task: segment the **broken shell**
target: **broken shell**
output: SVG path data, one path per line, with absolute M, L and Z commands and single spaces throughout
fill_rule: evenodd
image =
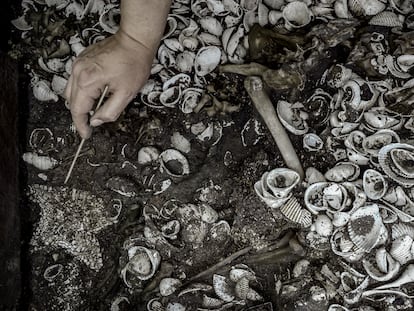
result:
M 313 214 L 317 214 L 321 211 L 329 210 L 334 211 L 340 211 L 344 210 L 347 205 L 348 193 L 345 187 L 339 184 L 327 182 L 318 182 L 309 186 L 306 190 L 304 196 L 305 204 L 308 210 L 312 212 Z
M 379 290 L 381 289 L 396 288 L 400 287 L 405 284 L 414 282 L 414 264 L 409 264 L 402 273 L 398 279 L 392 282 L 375 288 L 375 289 Z
M 191 72 L 192 69 L 194 64 L 195 57 L 195 53 L 190 51 L 185 51 L 177 55 L 176 60 L 176 68 L 181 72 Z
M 99 19 L 99 23 L 103 30 L 109 33 L 114 34 L 118 31 L 119 27 L 117 20 L 119 17 L 121 11 L 120 10 L 119 5 L 115 4 L 109 4 L 105 6 L 105 9 L 102 14 L 101 14 Z
M 371 169 L 368 169 L 364 172 L 363 177 L 363 187 L 364 191 L 368 198 L 372 199 L 373 200 L 378 200 L 382 198 L 384 196 L 388 189 L 388 184 L 386 180 L 382 174 L 375 170 Z
M 220 245 L 225 245 L 228 241 L 231 234 L 231 228 L 228 222 L 224 220 L 220 220 L 220 221 L 212 225 L 210 229 L 210 236 L 214 241 Z
M 172 239 L 176 239 L 178 234 L 180 230 L 180 222 L 177 220 L 171 220 L 161 227 L 161 231 L 162 235 L 166 238 Z
M 161 296 L 165 296 L 163 297 L 169 296 L 175 292 L 181 287 L 182 283 L 179 279 L 171 278 L 164 278 L 160 281 L 159 288 L 159 289 Z
M 285 6 L 282 12 L 283 17 L 285 21 L 285 29 L 292 30 L 303 27 L 309 24 L 313 17 L 312 11 L 308 7 L 304 2 L 296 1 L 292 1 Z
M 128 279 L 129 273 L 140 280 L 146 280 L 150 279 L 154 275 L 157 270 L 159 266 L 161 261 L 161 257 L 158 251 L 140 246 L 135 246 L 128 249 L 128 257 L 129 261 L 121 271 L 121 275 L 125 283 L 129 287 L 133 287 Z
M 224 301 L 220 299 L 211 297 L 206 295 L 207 294 L 203 294 L 203 299 L 202 303 L 203 307 L 210 308 L 216 308 L 221 307 L 224 303 Z
M 367 137 L 363 138 L 362 145 L 363 149 L 366 153 L 371 155 L 375 157 L 377 157 L 380 149 L 384 146 L 394 143 L 399 143 L 400 139 L 398 135 L 395 131 L 389 129 L 385 129 L 383 130 L 379 130 L 375 133 Z
M 218 219 L 218 213 L 210 206 L 206 204 L 201 204 L 200 208 L 201 210 L 201 220 L 209 224 L 211 224 L 215 223 Z
M 333 230 L 333 225 L 331 220 L 328 216 L 324 215 L 318 215 L 316 219 L 312 225 L 312 230 L 316 231 L 319 235 L 324 237 L 328 237 L 332 234 Z
M 48 82 L 44 80 L 40 80 L 36 82 L 35 82 L 33 86 L 33 93 L 34 97 L 40 101 L 52 101 L 57 102 L 59 99 L 57 95 L 52 91 Z
M 284 127 L 292 133 L 298 135 L 302 135 L 306 133 L 309 129 L 308 125 L 299 109 L 298 105 L 294 104 L 290 104 L 288 101 L 279 100 L 277 104 L 277 113 L 280 120 Z
M 383 110 L 377 109 L 371 109 L 370 111 L 363 113 L 363 117 L 366 125 L 369 130 L 376 131 L 383 129 L 399 130 L 403 124 L 403 120 L 395 114 L 389 113 Z
M 397 61 L 396 61 L 399 67 L 405 72 L 409 71 L 414 65 L 414 55 L 401 55 L 397 57 Z
M 384 225 L 377 205 L 368 205 L 361 207 L 351 214 L 350 219 L 347 225 L 349 235 L 352 242 L 360 249 L 366 252 L 370 252 L 373 248 L 385 242 L 388 236 L 388 232 Z
M 303 138 L 303 148 L 304 146 L 305 150 L 312 151 L 321 151 L 319 150 L 323 149 L 324 143 L 322 139 L 317 135 L 313 133 L 307 133 L 309 134 L 305 134 Z
M 213 278 L 213 287 L 216 295 L 221 299 L 226 302 L 230 302 L 234 300 L 235 298 L 234 294 L 230 286 L 225 277 L 214 273 Z
M 376 259 L 377 269 L 368 259 L 363 259 L 362 263 L 364 268 L 369 276 L 375 280 L 380 282 L 387 281 L 395 277 L 398 273 L 400 268 L 400 264 L 386 251 L 384 247 L 382 247 L 377 250 L 376 255 Z
M 111 176 L 107 181 L 105 185 L 107 188 L 123 196 L 128 197 L 135 197 L 137 194 L 137 186 L 134 181 L 127 177 L 115 176 Z
M 63 265 L 61 264 L 55 264 L 46 268 L 43 274 L 43 277 L 49 282 L 53 282 L 54 279 L 61 273 L 63 269 Z
M 326 182 L 326 178 L 324 176 L 320 171 L 313 167 L 308 167 L 306 170 L 305 175 L 306 175 L 305 179 L 309 185 L 319 182 Z
M 148 164 L 154 161 L 158 160 L 159 156 L 160 155 L 158 149 L 152 146 L 144 146 L 146 147 L 142 147 L 138 152 L 138 163 L 144 165 Z
M 353 74 L 352 70 L 344 66 L 339 64 L 336 64 L 326 71 L 326 81 L 327 85 L 333 88 L 337 89 L 344 86 L 345 82 L 349 80 Z
M 300 175 L 295 171 L 291 169 L 285 168 L 277 168 L 270 171 L 266 176 L 265 182 L 266 182 L 268 189 L 270 189 L 273 195 L 277 198 L 283 198 L 287 197 L 295 186 L 299 183 L 300 179 Z
M 168 303 L 165 309 L 165 311 L 186 311 L 186 307 L 183 305 L 179 303 L 175 302 L 174 303 L 170 302 L 171 303 Z
M 259 0 L 240 0 L 240 6 L 246 11 L 252 11 L 256 10 L 259 3 Z
M 165 90 L 160 94 L 159 99 L 162 105 L 166 107 L 173 108 L 175 108 L 180 100 L 181 99 L 182 91 L 180 86 L 173 86 Z
M 208 74 L 214 70 L 218 65 L 220 63 L 221 57 L 221 52 L 219 48 L 214 46 L 208 46 L 200 49 L 197 54 L 195 58 L 195 71 L 198 76 L 204 76 Z
M 396 260 L 402 265 L 403 265 L 409 261 L 414 258 L 414 256 L 411 251 L 412 246 L 413 244 L 413 240 L 410 236 L 406 235 L 399 237 L 392 242 L 390 252 L 391 256 Z
M 297 278 L 305 274 L 310 266 L 310 262 L 306 259 L 302 259 L 298 261 L 297 261 L 292 271 L 294 279 L 295 278 Z
M 359 166 L 351 162 L 339 162 L 332 168 L 327 171 L 324 176 L 329 181 L 338 182 L 351 181 L 355 180 L 359 177 L 360 173 L 360 169 Z
M 36 153 L 31 152 L 27 152 L 22 155 L 23 160 L 27 163 L 34 166 L 39 169 L 42 170 L 48 170 L 52 169 L 57 166 L 59 162 L 56 160 L 50 157 L 46 156 L 40 156 Z
M 392 143 L 381 148 L 378 155 L 379 164 L 385 173 L 388 177 L 404 186 L 410 186 L 414 185 L 414 178 L 412 178 L 414 153 L 414 146 L 408 144 Z
M 370 16 L 375 15 L 383 11 L 386 7 L 384 3 L 379 0 L 349 0 L 348 2 L 349 8 L 351 12 L 358 16 L 363 16 L 361 15 Z
M 306 228 L 307 227 L 311 226 L 312 222 L 312 217 L 310 212 L 302 207 L 295 197 L 291 197 L 284 205 L 280 207 L 280 212 L 289 220 L 295 223 L 297 223 Z
M 171 137 L 171 143 L 174 148 L 182 152 L 186 153 L 190 152 L 191 148 L 191 144 L 187 138 L 186 138 L 178 132 L 174 132 L 172 136 Z
M 11 20 L 12 25 L 17 29 L 21 31 L 28 31 L 32 29 L 33 29 L 33 27 L 27 23 L 26 18 L 25 20 L 26 15 L 23 15 L 13 20 Z
M 202 95 L 203 90 L 199 88 L 185 88 L 187 89 L 183 90 L 180 104 L 180 108 L 182 112 L 187 114 L 193 112 L 194 110 L 197 106 L 199 102 Z
M 345 226 L 348 222 L 350 217 L 349 213 L 343 212 L 336 212 L 333 214 L 333 218 L 332 223 L 335 227 L 340 227 Z
M 159 155 L 161 162 L 160 170 L 163 171 L 164 169 L 166 173 L 172 176 L 179 177 L 190 174 L 190 169 L 188 161 L 182 153 L 177 150 L 173 149 L 168 149 L 164 151 Z
M 414 225 L 413 225 L 409 223 L 396 223 L 398 224 L 393 224 L 391 231 L 391 235 L 393 240 L 406 235 L 414 239 Z
M 250 288 L 249 285 L 249 280 L 246 278 L 244 277 L 237 281 L 237 282 L 234 289 L 235 295 L 239 298 L 243 300 L 246 300 L 247 294 Z
M 370 21 L 369 22 L 370 25 L 382 26 L 387 27 L 401 27 L 404 25 L 398 17 L 398 15 L 393 12 L 389 11 L 383 11 L 372 17 Z
M 252 271 L 241 268 L 232 267 L 232 268 L 229 273 L 229 276 L 230 280 L 236 283 L 240 280 L 240 279 L 245 278 L 250 281 L 254 281 L 256 279 L 254 273 Z

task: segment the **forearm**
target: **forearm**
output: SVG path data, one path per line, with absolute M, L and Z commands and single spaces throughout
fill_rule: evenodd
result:
M 164 32 L 166 21 L 171 4 L 171 0 L 121 0 L 121 15 L 120 30 L 149 49 L 154 52 L 157 48 L 160 40 Z

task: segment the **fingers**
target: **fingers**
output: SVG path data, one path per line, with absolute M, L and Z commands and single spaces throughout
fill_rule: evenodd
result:
M 95 127 L 107 122 L 112 122 L 116 121 L 122 112 L 129 102 L 133 97 L 128 95 L 121 91 L 116 91 L 105 101 L 104 105 L 99 108 L 93 115 L 90 122 L 91 126 Z

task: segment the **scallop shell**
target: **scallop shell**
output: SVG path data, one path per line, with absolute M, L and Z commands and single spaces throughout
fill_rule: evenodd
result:
M 350 238 L 355 245 L 360 249 L 366 252 L 369 252 L 375 247 L 381 243 L 385 242 L 386 238 L 388 234 L 387 230 L 384 225 L 377 205 L 369 205 L 361 207 L 351 214 L 351 216 L 347 226 Z
M 159 155 L 161 162 L 160 170 L 163 171 L 172 176 L 179 177 L 190 174 L 190 169 L 188 161 L 184 155 L 177 150 L 173 149 L 167 149 Z
M 360 169 L 359 166 L 351 162 L 338 162 L 334 167 L 330 169 L 324 174 L 325 178 L 329 181 L 338 182 L 351 181 L 355 180 L 359 177 L 360 173 Z
M 210 308 L 217 308 L 221 307 L 224 303 L 224 301 L 220 299 L 211 297 L 204 294 L 203 297 L 202 303 L 203 307 Z
M 411 144 L 392 143 L 381 148 L 378 155 L 379 164 L 385 173 L 388 177 L 404 186 L 414 186 L 414 178 L 407 178 L 405 173 L 410 172 L 410 168 L 412 164 L 412 160 L 405 164 L 399 163 L 398 166 L 395 162 L 398 152 L 394 150 L 405 150 L 409 152 L 414 152 L 414 146 L 410 145 Z M 391 151 L 394 156 L 395 157 L 391 157 Z M 402 167 L 406 167 L 402 170 L 401 169 Z
M 237 281 L 234 291 L 236 295 L 239 299 L 246 300 L 247 294 L 250 288 L 249 285 L 249 280 L 246 278 L 244 277 Z
M 295 104 L 291 104 L 288 102 L 283 100 L 279 100 L 277 104 L 277 113 L 280 121 L 287 130 L 292 133 L 298 135 L 302 135 L 307 133 L 309 129 L 308 125 L 304 118 L 301 115 L 300 111 Z
M 372 17 L 370 21 L 369 22 L 370 25 L 382 26 L 387 27 L 401 27 L 404 25 L 398 17 L 398 15 L 393 12 L 389 11 L 383 11 Z
M 383 175 L 379 172 L 375 170 L 371 169 L 368 169 L 364 172 L 363 177 L 363 187 L 364 191 L 368 198 L 372 199 L 373 200 L 378 200 L 382 198 L 384 196 L 388 189 L 388 184 L 386 180 Z
M 59 99 L 57 95 L 52 91 L 48 82 L 44 80 L 40 80 L 36 82 L 35 82 L 33 86 L 33 94 L 36 99 L 40 101 L 52 101 L 57 102 Z
M 414 255 L 411 253 L 412 243 L 413 245 L 413 240 L 410 236 L 406 235 L 399 237 L 392 242 L 390 252 L 391 256 L 401 264 L 403 265 L 412 259 L 414 259 Z
M 164 297 L 172 295 L 175 292 L 182 286 L 182 282 L 178 279 L 174 278 L 164 278 L 160 281 L 159 285 L 159 289 L 161 296 L 165 296 Z
M 414 225 L 409 223 L 397 223 L 392 225 L 391 234 L 393 240 L 394 240 L 403 236 L 408 236 L 414 239 Z
M 292 30 L 297 29 L 305 26 L 309 24 L 312 20 L 313 16 L 312 12 L 304 2 L 296 1 L 292 1 L 285 6 L 282 11 L 282 14 L 285 21 L 285 29 Z
M 58 165 L 59 161 L 47 156 L 41 156 L 36 153 L 31 152 L 27 152 L 22 155 L 23 160 L 27 163 L 34 166 L 39 169 L 42 170 L 48 170 L 52 169 Z
M 213 287 L 216 295 L 221 299 L 226 302 L 230 302 L 234 300 L 235 298 L 234 293 L 230 285 L 227 281 L 225 277 L 214 273 L 213 278 Z
M 295 186 L 299 183 L 300 179 L 300 175 L 295 171 L 291 169 L 285 168 L 277 168 L 272 170 L 267 174 L 264 182 L 266 182 L 268 188 L 271 192 L 276 198 L 283 198 L 287 197 Z
M 198 52 L 195 58 L 195 71 L 198 76 L 204 76 L 208 74 L 214 70 L 218 65 L 220 63 L 221 57 L 221 52 L 219 48 L 214 46 L 207 46 L 202 48 L 198 51 Z
M 295 197 L 291 197 L 283 206 L 280 207 L 280 212 L 289 220 L 295 223 L 299 224 L 303 227 L 307 227 L 311 226 L 312 222 L 312 217 L 310 212 L 302 207 Z

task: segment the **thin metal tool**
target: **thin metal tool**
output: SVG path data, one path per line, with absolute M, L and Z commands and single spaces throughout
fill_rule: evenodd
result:
M 80 151 L 81 151 L 86 140 L 87 139 L 82 139 L 78 148 L 75 155 L 68 172 L 65 179 L 64 184 L 66 184 L 70 177 L 76 162 L 78 157 L 79 157 Z M 105 87 L 101 96 L 96 107 L 95 111 L 99 109 L 102 104 L 103 100 L 105 97 L 108 90 L 108 86 L 105 86 Z

